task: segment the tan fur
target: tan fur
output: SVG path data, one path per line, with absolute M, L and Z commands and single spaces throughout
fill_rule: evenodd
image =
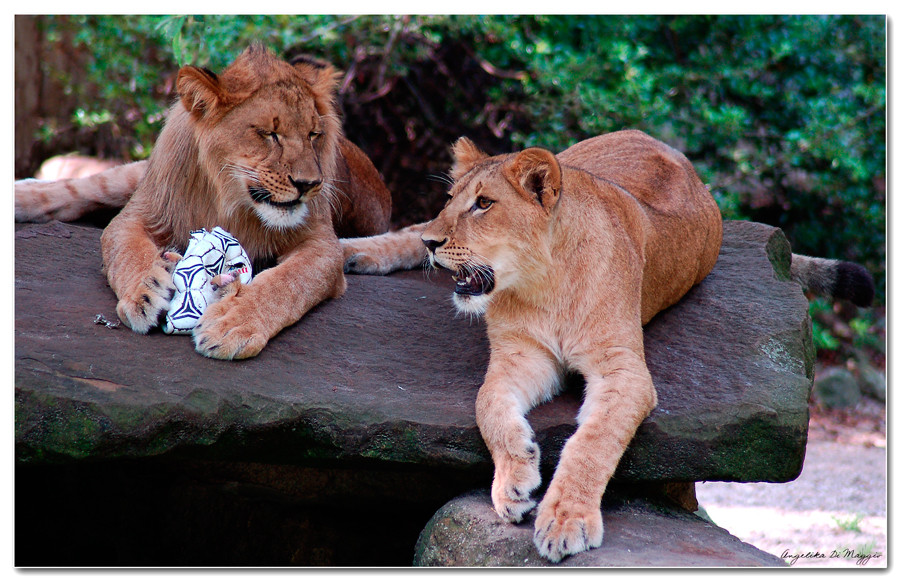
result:
M 332 67 L 290 66 L 259 47 L 251 47 L 219 76 L 193 66 L 183 67 L 176 81 L 180 100 L 171 110 L 142 179 L 129 203 L 111 222 L 101 237 L 104 266 L 111 286 L 119 299 L 117 313 L 134 331 L 145 332 L 155 325 L 171 294 L 170 264 L 160 254 L 169 246 L 184 248 L 192 230 L 220 226 L 236 237 L 256 265 L 275 260 L 279 265 L 259 273 L 249 285 L 235 287 L 227 296 L 207 309 L 194 331 L 196 350 L 207 356 L 229 359 L 255 356 L 273 336 L 324 299 L 340 296 L 346 286 L 340 268 L 341 254 L 331 222 L 327 185 L 336 172 L 340 127 L 331 103 L 338 74 Z M 265 202 L 253 198 L 254 188 L 264 188 Z M 298 203 L 288 208 L 270 204 L 277 204 Z
M 80 176 L 66 176 L 62 174 L 52 181 L 41 179 L 28 179 L 15 182 L 15 221 L 20 222 L 45 222 L 52 220 L 72 221 L 101 208 L 121 208 L 127 203 L 146 170 L 147 162 L 143 161 L 122 165 L 117 165 L 93 174 Z
M 476 402 L 476 420 L 496 466 L 491 495 L 497 514 L 516 523 L 535 506 L 530 493 L 540 485 L 539 450 L 525 416 L 531 408 L 557 394 L 564 371 L 582 372 L 586 380 L 585 401 L 577 419 L 579 427 L 566 444 L 554 476 L 537 510 L 534 539 L 540 553 L 553 561 L 601 544 L 603 535 L 600 502 L 608 482 L 638 426 L 655 406 L 657 396 L 644 360 L 642 325 L 679 299 L 710 272 L 717 260 L 722 238 L 722 221 L 714 200 L 684 155 L 638 131 L 623 131 L 583 141 L 556 156 L 539 149 L 490 158 L 464 138 L 454 145 L 451 198 L 436 220 L 378 236 L 343 241 L 347 272 L 384 273 L 400 268 L 411 268 L 430 256 L 431 262 L 454 271 L 458 289 L 453 299 L 461 312 L 485 315 L 491 350 L 488 370 Z M 849 299 L 864 307 L 873 297 L 872 275 L 856 264 L 793 255 L 792 277 L 806 287 Z
M 45 222 L 51 220 L 73 221 L 101 208 L 123 208 L 134 193 L 137 185 L 148 171 L 148 161 L 143 161 L 122 165 L 110 161 L 78 156 L 59 156 L 46 161 L 35 179 L 18 180 L 15 184 L 15 218 L 17 222 Z M 333 165 L 323 168 L 323 173 L 330 177 L 322 184 L 328 198 L 335 230 L 340 237 L 369 236 L 385 232 L 389 226 L 391 209 L 391 196 L 371 161 L 358 147 L 344 138 L 338 124 L 337 134 L 327 140 L 327 147 L 332 150 L 327 157 L 333 160 Z M 329 64 L 306 57 L 300 57 L 295 68 L 308 74 L 327 69 L 332 76 L 338 74 Z M 172 164 L 166 167 L 172 169 L 198 160 L 180 159 L 183 148 L 157 162 L 157 169 L 163 161 Z M 182 88 L 203 87 L 203 83 L 181 80 Z M 185 67 L 185 80 L 194 71 L 202 71 L 193 67 Z M 329 115 L 337 122 L 332 106 L 328 104 Z M 300 101 L 309 100 L 310 94 L 299 94 Z
M 603 533 L 599 502 L 619 460 L 639 425 L 656 404 L 656 394 L 644 360 L 642 324 L 674 302 L 709 273 L 716 261 L 722 238 L 722 222 L 715 202 L 683 155 L 638 131 L 624 131 L 583 141 L 556 156 L 538 148 L 496 158 L 483 155 L 466 139 L 455 145 L 454 185 L 447 206 L 426 228 L 421 238 L 432 251 L 431 260 L 463 277 L 492 279 L 493 291 L 473 296 L 458 293 L 453 297 L 460 311 L 485 315 L 491 348 L 489 367 L 477 398 L 476 420 L 496 466 L 491 496 L 498 515 L 516 523 L 535 505 L 529 494 L 540 484 L 539 450 L 525 416 L 532 407 L 558 393 L 562 372 L 575 369 L 586 379 L 585 401 L 578 418 L 578 429 L 564 447 L 558 467 L 537 512 L 534 539 L 541 554 L 552 560 L 600 545 Z
M 122 164 L 122 161 L 100 159 L 87 156 L 68 154 L 53 157 L 45 161 L 34 176 L 39 180 L 56 180 L 86 177 L 93 175 Z
M 387 274 L 396 270 L 411 269 L 423 266 L 427 255 L 426 250 L 422 243 L 421 235 L 428 223 L 422 223 L 405 227 L 397 231 L 384 234 L 340 240 L 344 257 L 344 271 L 348 273 L 363 274 Z
M 386 229 L 390 197 L 367 158 L 343 137 L 333 103 L 340 73 L 328 64 L 304 59 L 291 66 L 260 46 L 251 46 L 219 75 L 193 66 L 183 67 L 176 82 L 180 100 L 172 107 L 149 161 L 119 167 L 83 180 L 56 182 L 57 189 L 70 190 L 72 200 L 57 202 L 51 193 L 35 204 L 42 207 L 28 216 L 46 215 L 49 207 L 55 218 L 83 211 L 91 185 L 99 189 L 94 196 L 105 200 L 135 192 L 100 237 L 105 271 L 118 300 L 119 318 L 137 332 L 144 333 L 156 325 L 174 290 L 170 274 L 177 256 L 166 249 L 184 249 L 192 229 L 222 227 L 239 240 L 259 272 L 251 283 L 229 285 L 225 297 L 207 309 L 193 333 L 197 350 L 207 356 L 228 359 L 254 356 L 283 328 L 299 320 L 314 304 L 343 294 L 342 254 L 333 225 L 333 216 L 352 213 L 355 197 L 367 203 L 360 224 L 371 233 Z M 27 198 L 16 184 L 17 217 Z M 260 272 L 258 267 L 278 264 Z M 40 188 L 29 193 L 41 196 Z

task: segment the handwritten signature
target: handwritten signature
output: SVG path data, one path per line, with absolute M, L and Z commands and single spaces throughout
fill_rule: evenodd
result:
M 872 553 L 859 552 L 849 549 L 835 550 L 824 553 L 817 551 L 801 552 L 793 553 L 786 549 L 781 555 L 781 558 L 787 561 L 790 565 L 794 565 L 799 559 L 855 559 L 857 565 L 864 566 L 868 564 L 870 560 L 883 558 L 882 552 L 870 552 Z

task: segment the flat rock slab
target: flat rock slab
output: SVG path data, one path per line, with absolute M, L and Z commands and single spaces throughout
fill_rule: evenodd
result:
M 482 324 L 454 314 L 450 298 L 452 283 L 443 273 L 406 272 L 386 277 L 350 276 L 345 297 L 322 304 L 270 342 L 256 359 L 237 362 L 216 361 L 197 355 L 188 336 L 144 335 L 96 323 L 97 314 L 115 324 L 115 298 L 100 271 L 99 229 L 55 222 L 41 225 L 17 225 L 15 239 L 15 370 L 16 458 L 20 464 L 165 456 L 303 465 L 312 461 L 366 462 L 368 466 L 403 464 L 491 471 L 490 458 L 474 422 L 474 400 L 488 362 L 488 345 Z M 798 285 L 785 280 L 791 250 L 780 231 L 760 224 L 728 222 L 719 264 L 705 281 L 645 328 L 647 360 L 659 394 L 659 405 L 641 427 L 616 476 L 621 481 L 699 480 L 786 481 L 799 475 L 805 448 L 813 354 L 806 300 Z M 562 395 L 530 413 L 547 471 L 554 467 L 563 442 L 573 431 L 582 385 L 575 377 Z
M 461 567 L 716 567 L 768 567 L 787 566 L 783 560 L 740 541 L 725 530 L 684 510 L 659 506 L 644 500 L 603 500 L 604 540 L 601 547 L 565 558 L 558 564 L 551 563 L 540 556 L 532 541 L 533 529 L 533 516 L 519 524 L 503 522 L 492 509 L 489 494 L 483 490 L 456 498 L 440 509 L 428 523 L 419 538 L 415 551 L 414 565 L 421 566 Z

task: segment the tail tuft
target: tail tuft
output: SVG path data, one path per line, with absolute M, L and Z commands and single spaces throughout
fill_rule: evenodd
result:
M 869 271 L 861 265 L 850 262 L 839 262 L 836 269 L 832 295 L 836 298 L 848 300 L 858 306 L 863 307 L 870 307 L 873 301 L 875 290 L 873 277 Z
M 800 284 L 804 289 L 823 296 L 850 301 L 860 307 L 870 307 L 874 298 L 874 282 L 871 273 L 865 268 L 858 264 L 841 260 L 827 259 L 794 254 L 792 258 L 791 269 L 791 278 Z

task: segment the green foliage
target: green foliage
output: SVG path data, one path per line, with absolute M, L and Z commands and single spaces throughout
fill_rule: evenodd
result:
M 878 336 L 877 331 L 885 327 L 884 321 L 878 321 L 872 311 L 860 313 L 860 315 L 851 319 L 848 323 L 854 334 L 853 339 L 853 346 L 858 349 L 866 349 L 875 351 L 884 355 L 886 351 L 884 341 Z
M 522 104 L 534 124 L 531 131 L 512 136 L 518 145 L 540 145 L 558 150 L 591 135 L 623 128 L 640 128 L 684 151 L 713 190 L 725 217 L 754 219 L 783 228 L 798 252 L 861 260 L 876 276 L 883 294 L 885 246 L 885 19 L 880 17 L 782 17 L 757 16 L 683 17 L 533 17 L 512 28 L 510 20 L 500 19 L 491 34 L 509 30 L 500 46 L 519 47 L 515 54 L 529 74 L 521 84 L 526 94 Z
M 869 541 L 869 542 L 859 545 L 856 550 L 856 555 L 862 556 L 873 555 L 876 543 L 873 541 Z
M 135 136 L 130 154 L 137 158 L 148 156 L 153 140 L 161 127 L 162 113 L 166 105 L 166 98 L 161 82 L 171 71 L 170 63 L 151 57 L 162 49 L 162 40 L 155 32 L 155 24 L 146 18 L 134 16 L 109 17 L 91 16 L 72 16 L 46 19 L 44 31 L 48 42 L 69 45 L 62 50 L 89 51 L 93 58 L 86 59 L 88 84 L 72 82 L 70 71 L 51 70 L 49 74 L 63 84 L 65 92 L 74 95 L 82 105 L 70 121 L 77 127 L 96 127 L 106 124 L 120 125 Z
M 810 301 L 810 312 L 812 324 L 812 334 L 814 343 L 817 351 L 825 350 L 834 351 L 840 348 L 841 342 L 835 337 L 828 326 L 821 323 L 818 317 L 822 312 L 830 311 L 830 306 L 822 299 L 816 299 Z
M 826 299 L 815 297 L 810 302 L 810 313 L 812 324 L 812 335 L 817 351 L 841 360 L 859 358 L 864 353 L 880 359 L 887 353 L 884 338 L 885 321 L 883 317 L 879 317 L 874 309 L 860 310 L 853 308 L 846 314 L 836 313 L 833 305 Z
M 859 513 L 854 516 L 846 518 L 840 518 L 836 516 L 831 516 L 835 523 L 841 530 L 849 532 L 862 532 L 859 525 L 864 515 Z
M 886 127 L 886 18 L 871 16 L 284 16 L 90 16 L 46 17 L 48 38 L 89 52 L 90 87 L 69 86 L 84 99 L 79 123 L 116 124 L 119 135 L 133 136 L 131 156 L 146 157 L 170 101 L 173 73 L 186 62 L 220 70 L 251 41 L 260 41 L 282 54 L 310 53 L 329 59 L 348 72 L 344 101 L 355 125 L 388 124 L 390 116 L 399 117 L 400 134 L 420 136 L 430 132 L 444 144 L 480 125 L 509 149 L 537 145 L 558 151 L 588 136 L 624 128 L 640 128 L 685 152 L 709 185 L 726 218 L 750 219 L 782 227 L 797 252 L 857 260 L 875 273 L 880 301 L 884 300 Z M 417 154 L 421 165 L 450 162 L 423 146 Z M 381 166 L 394 190 L 392 152 L 387 150 Z M 367 149 L 394 149 L 399 142 L 371 138 Z M 407 91 L 417 106 L 400 109 L 399 90 Z M 447 65 L 465 61 L 475 68 L 458 68 L 450 75 Z M 470 86 L 478 82 L 484 102 L 475 101 Z M 445 83 L 437 97 L 427 76 Z M 830 345 L 826 330 L 816 340 Z

